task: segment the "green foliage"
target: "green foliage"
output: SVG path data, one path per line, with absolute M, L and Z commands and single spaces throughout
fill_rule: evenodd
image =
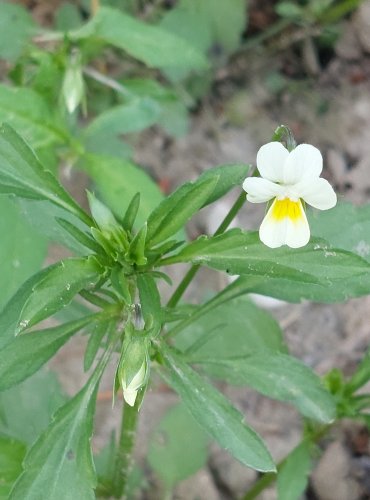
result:
M 279 500 L 295 500 L 299 499 L 306 489 L 308 481 L 308 476 L 312 467 L 312 462 L 310 454 L 310 444 L 303 440 L 289 455 L 278 472 L 277 484 Z
M 99 381 L 105 366 L 109 359 L 107 351 L 85 386 L 79 393 L 56 412 L 51 423 L 31 448 L 27 454 L 24 464 L 24 471 L 19 478 L 14 487 L 9 498 L 14 499 L 21 498 L 39 500 L 53 498 L 66 500 L 74 496 L 83 499 L 95 499 L 93 490 L 96 485 L 96 480 L 90 445 L 93 423 L 93 418 L 96 392 Z
M 44 237 L 34 231 L 24 218 L 18 207 L 7 197 L 4 196 L 0 198 L 0 233 L 7 236 L 1 239 L 0 248 L 0 262 L 2 263 L 1 280 L 0 307 L 3 307 L 5 303 L 16 290 L 22 282 L 39 269 L 45 257 L 47 248 L 47 243 Z
M 143 62 L 148 66 L 157 68 L 178 67 L 188 70 L 199 70 L 207 68 L 207 62 L 203 55 L 192 46 L 180 37 L 169 33 L 156 26 L 151 26 L 114 9 L 102 6 L 91 21 L 80 29 L 70 33 L 70 37 L 74 40 L 89 39 L 96 39 L 124 50 L 133 57 Z
M 270 315 L 253 304 L 248 298 L 244 296 L 226 302 L 218 306 L 212 307 L 212 300 L 189 314 L 189 318 L 184 319 L 181 323 L 181 331 L 176 336 L 176 346 L 198 360 L 206 358 L 214 360 L 236 356 L 244 356 L 262 351 L 286 351 L 281 331 L 278 324 Z
M 25 456 L 26 448 L 22 442 L 6 437 L 0 435 L 0 499 L 4 500 L 8 498 L 13 484 L 21 472 L 22 470 L 22 462 Z
M 179 394 L 190 413 L 203 428 L 224 448 L 228 450 L 232 455 L 244 464 L 261 471 L 275 471 L 275 467 L 271 457 L 261 438 L 243 421 L 243 417 L 220 392 L 207 382 L 199 375 L 173 351 L 163 348 L 162 352 L 167 370 L 162 370 L 161 375 L 170 386 Z
M 149 214 L 162 199 L 162 195 L 152 179 L 142 170 L 130 162 L 104 156 L 90 155 L 85 158 L 83 167 L 89 174 L 96 184 L 99 193 L 103 200 L 113 211 L 119 219 L 123 217 L 131 199 L 137 192 L 141 192 L 145 194 L 141 198 L 137 216 L 137 224 L 140 225 L 144 223 Z
M 26 10 L 19 5 L 12 4 L 9 2 L 2 1 L 0 5 L 0 59 L 5 59 L 13 63 L 22 53 L 33 33 L 35 29 L 35 27 L 31 17 Z
M 195 473 L 206 464 L 208 455 L 207 451 L 208 437 L 189 413 L 183 404 L 178 404 L 170 409 L 162 419 L 152 435 L 148 455 L 148 461 L 151 467 L 158 475 L 166 486 L 166 489 L 170 489 L 178 482 Z
M 219 358 L 214 360 L 211 356 L 200 357 L 195 354 L 195 361 L 204 364 L 211 369 L 211 373 L 218 378 L 226 380 L 230 383 L 237 385 L 247 385 L 269 397 L 293 404 L 305 417 L 325 423 L 330 423 L 335 419 L 336 413 L 335 401 L 324 387 L 319 377 L 301 362 L 285 354 L 265 351 L 254 353 L 248 356 L 240 356 L 228 359 Z

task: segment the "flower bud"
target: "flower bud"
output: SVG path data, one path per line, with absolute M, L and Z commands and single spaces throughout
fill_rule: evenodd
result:
M 65 73 L 63 82 L 62 91 L 63 97 L 68 111 L 71 115 L 83 100 L 84 98 L 84 84 L 79 54 L 76 53 L 71 56 L 68 66 Z
M 150 366 L 148 348 L 149 350 L 149 341 L 142 334 L 133 336 L 128 342 L 123 352 L 118 369 L 118 378 L 122 388 L 125 401 L 131 406 L 134 406 L 138 392 L 141 389 L 146 385 L 148 379 Z

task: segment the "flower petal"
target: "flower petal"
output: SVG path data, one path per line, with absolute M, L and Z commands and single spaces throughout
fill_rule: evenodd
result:
M 264 178 L 274 182 L 282 182 L 283 180 L 284 165 L 289 155 L 288 150 L 279 142 L 270 142 L 261 147 L 258 152 L 256 162 L 259 173 Z
M 300 197 L 307 203 L 315 208 L 322 210 L 326 210 L 332 208 L 336 205 L 337 201 L 337 196 L 332 187 L 327 180 L 322 178 L 314 179 L 305 182 L 305 183 L 300 190 Z
M 323 163 L 322 155 L 319 150 L 314 146 L 307 144 L 301 144 L 291 151 L 285 163 L 283 177 L 284 184 L 294 184 L 308 178 L 318 178 L 322 171 Z
M 129 390 L 126 389 L 123 393 L 124 398 L 127 404 L 128 404 L 133 407 L 135 403 L 137 395 L 138 392 Z
M 292 248 L 298 248 L 306 245 L 309 241 L 310 235 L 310 231 L 307 219 L 301 202 L 293 202 L 289 200 L 275 200 L 265 217 L 261 225 L 259 233 L 260 238 L 263 243 L 271 248 L 276 248 L 285 244 Z M 287 201 L 287 206 L 285 212 L 283 207 L 278 205 Z
M 243 184 L 243 188 L 247 193 L 247 200 L 253 203 L 261 203 L 266 202 L 277 196 L 281 193 L 282 189 L 280 185 L 274 183 L 269 180 L 262 178 L 254 177 L 250 177 L 245 180 Z

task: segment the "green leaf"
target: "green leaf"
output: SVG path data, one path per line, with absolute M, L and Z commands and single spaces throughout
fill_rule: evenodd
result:
M 33 332 L 16 337 L 13 341 L 7 344 L 0 352 L 0 391 L 5 390 L 21 382 L 33 374 L 57 352 L 69 339 L 74 334 L 89 324 L 98 321 L 97 315 L 90 315 L 90 316 L 55 327 Z
M 60 385 L 56 376 L 52 371 L 40 370 L 34 375 L 26 380 L 22 383 L 6 391 L 0 393 L 0 433 L 7 435 L 31 445 L 43 430 L 48 426 L 50 418 L 59 406 L 64 403 L 66 399 L 62 394 Z
M 46 255 L 47 247 L 47 243 L 44 237 L 36 233 L 33 229 L 22 216 L 19 209 L 11 200 L 4 196 L 0 197 L 0 234 L 4 235 L 0 243 L 0 260 L 2 264 L 1 281 L 0 306 L 1 308 L 9 299 L 16 290 L 30 275 L 39 270 Z
M 5 59 L 11 62 L 15 62 L 29 42 L 30 39 L 35 29 L 34 23 L 31 16 L 22 6 L 2 1 L 0 5 L 0 59 Z
M 55 124 L 55 120 L 45 100 L 36 92 L 30 89 L 24 88 L 13 88 L 0 83 L 0 123 L 7 122 L 22 135 L 33 148 L 42 148 L 57 143 L 64 142 L 66 138 L 66 132 Z
M 85 233 L 87 226 L 74 215 L 54 204 L 45 200 L 34 200 L 18 198 L 17 203 L 20 208 L 22 216 L 38 234 L 41 234 L 49 240 L 60 244 L 72 250 L 74 254 L 85 256 L 88 252 L 88 247 L 76 238 L 76 231 L 79 231 L 85 234 L 89 234 L 91 232 Z M 72 225 L 75 231 L 71 230 Z M 91 241 L 95 241 L 90 238 Z
M 129 248 L 125 256 L 126 260 L 139 266 L 145 265 L 147 262 L 147 258 L 145 255 L 145 246 L 147 231 L 147 224 L 145 223 L 136 234 L 132 240 L 130 244 Z
M 213 192 L 204 205 L 209 205 L 229 192 L 233 188 L 237 186 L 241 186 L 247 175 L 251 165 L 243 164 L 227 164 L 207 170 L 199 177 L 199 181 L 205 179 L 218 177 L 217 183 Z
M 134 195 L 129 204 L 125 214 L 122 220 L 122 226 L 128 231 L 132 231 L 135 221 L 140 205 L 140 194 L 139 192 Z
M 190 262 L 194 264 L 201 264 L 233 274 L 247 274 L 252 281 L 255 276 L 263 277 L 266 287 L 272 285 L 275 280 L 282 280 L 293 285 L 285 286 L 281 293 L 290 296 L 296 293 L 294 287 L 305 290 L 303 284 L 311 285 L 306 290 L 319 289 L 324 290 L 329 298 L 332 292 L 335 297 L 338 290 L 332 290 L 334 283 L 340 283 L 342 293 L 347 290 L 348 296 L 355 294 L 357 289 L 362 290 L 362 286 L 370 276 L 370 266 L 365 260 L 352 253 L 339 249 L 329 249 L 323 240 L 314 241 L 299 249 L 291 249 L 287 247 L 271 249 L 261 243 L 257 232 L 243 232 L 238 229 L 232 229 L 219 236 L 207 238 L 203 236 L 188 245 L 176 255 L 162 260 L 161 264 L 172 264 L 178 262 Z M 344 288 L 345 284 L 353 282 L 353 291 L 350 287 Z M 249 291 L 261 292 L 253 287 Z M 367 289 L 370 290 L 370 282 Z
M 91 367 L 94 361 L 102 342 L 105 335 L 113 330 L 116 326 L 116 321 L 106 321 L 100 321 L 93 324 L 89 335 L 89 339 L 86 348 L 84 358 L 84 371 L 88 371 Z
M 26 296 L 24 301 L 20 303 L 18 293 L 14 297 L 14 307 L 11 303 L 10 307 L 20 310 L 16 328 L 14 333 L 16 334 L 27 328 L 29 328 L 37 323 L 50 316 L 70 303 L 75 295 L 81 290 L 86 287 L 91 287 L 100 277 L 98 265 L 94 259 L 89 258 L 87 259 L 67 259 L 47 268 L 44 272 L 37 275 L 40 279 L 32 286 L 30 293 Z M 26 289 L 28 289 L 27 282 L 26 283 Z M 23 292 L 20 297 L 24 297 Z
M 356 206 L 349 203 L 340 203 L 332 209 L 327 211 L 310 210 L 308 214 L 312 235 L 325 239 L 331 246 L 347 250 L 356 254 L 370 262 L 370 204 L 360 206 Z
M 219 359 L 248 354 L 261 351 L 286 351 L 281 330 L 278 324 L 271 315 L 257 307 L 246 297 L 241 297 L 229 301 L 214 308 L 208 308 L 208 312 L 202 314 L 201 307 L 190 313 L 189 317 L 182 321 L 183 326 L 181 333 L 176 336 L 176 346 L 182 350 L 189 350 L 196 358 Z
M 145 321 L 153 321 L 160 325 L 163 319 L 160 296 L 154 277 L 146 272 L 145 274 L 137 274 L 137 283 L 142 310 Z
M 308 476 L 312 467 L 312 461 L 310 455 L 310 444 L 304 440 L 290 453 L 279 470 L 277 480 L 278 500 L 299 500 L 306 489 L 308 482 Z
M 304 416 L 313 420 L 325 423 L 329 423 L 334 420 L 336 413 L 335 401 L 325 388 L 319 377 L 300 361 L 286 354 L 266 351 L 230 359 L 207 360 L 207 353 L 203 359 L 194 353 L 194 360 L 212 368 L 213 375 L 236 385 L 248 385 L 268 397 L 293 404 Z
M 139 191 L 141 195 L 141 200 L 136 222 L 139 226 L 143 224 L 151 212 L 155 207 L 163 198 L 159 189 L 152 179 L 141 169 L 135 165 L 129 162 L 106 156 L 89 155 L 84 158 L 84 164 L 79 166 L 87 171 L 95 183 L 98 191 L 102 199 L 112 210 L 120 220 L 127 209 L 133 196 Z
M 60 31 L 68 31 L 80 27 L 82 23 L 82 18 L 80 10 L 77 5 L 72 4 L 67 2 L 62 4 L 56 9 L 55 14 L 55 19 L 56 29 Z
M 148 461 L 151 467 L 158 475 L 166 485 L 167 489 L 171 489 L 178 482 L 190 476 L 196 472 L 206 464 L 208 455 L 207 451 L 208 437 L 187 410 L 183 404 L 178 404 L 170 409 L 166 414 L 152 434 L 148 455 Z
M 243 422 L 244 418 L 231 404 L 224 396 L 185 363 L 171 350 L 163 346 L 161 352 L 167 369 L 160 372 L 165 381 L 179 394 L 187 408 L 197 422 L 201 426 L 218 442 L 220 446 L 228 450 L 233 456 L 246 465 L 260 471 L 276 471 L 275 466 L 268 451 L 260 437 L 248 426 Z
M 94 144 L 101 137 L 106 138 L 111 136 L 137 132 L 149 127 L 158 121 L 160 114 L 160 107 L 156 102 L 149 98 L 136 98 L 126 104 L 113 107 L 99 115 L 89 125 L 84 131 L 85 143 L 88 150 L 95 151 Z
M 22 471 L 22 464 L 26 451 L 26 446 L 21 442 L 11 438 L 0 435 L 0 498 L 5 500 L 8 496 L 15 481 Z
M 164 241 L 181 229 L 196 212 L 203 206 L 204 206 L 213 193 L 219 180 L 218 176 L 214 177 L 212 177 L 185 184 L 178 189 L 161 203 L 149 216 L 147 238 L 148 246 L 152 247 Z
M 72 39 L 77 40 L 92 37 L 122 49 L 130 55 L 151 67 L 161 68 L 170 67 L 179 67 L 189 70 L 199 70 L 207 68 L 207 62 L 204 56 L 191 45 L 180 37 L 169 33 L 159 27 L 148 25 L 117 10 L 102 6 L 92 20 L 80 29 L 69 34 Z
M 1 312 L 0 315 L 0 348 L 3 348 L 5 345 L 13 340 L 19 323 L 19 319 L 24 305 L 27 301 L 32 293 L 33 288 L 48 274 L 50 268 L 46 268 L 32 276 L 22 285 L 8 302 Z
M 84 388 L 74 397 L 56 412 L 50 425 L 34 444 L 28 453 L 24 462 L 24 471 L 16 483 L 8 500 L 16 500 L 21 498 L 25 500 L 48 500 L 52 498 L 56 500 L 69 500 L 74 497 L 83 500 L 95 500 L 94 490 L 96 483 L 96 477 L 91 450 L 90 443 L 93 427 L 93 420 L 97 387 L 105 367 L 112 351 L 107 351 L 100 362 Z
M 22 197 L 43 200 L 48 200 L 58 206 L 75 215 L 88 225 L 91 225 L 91 220 L 87 215 L 69 195 L 60 184 L 56 178 L 40 164 L 32 151 L 19 135 L 9 126 L 5 124 L 0 129 L 0 193 L 12 193 Z

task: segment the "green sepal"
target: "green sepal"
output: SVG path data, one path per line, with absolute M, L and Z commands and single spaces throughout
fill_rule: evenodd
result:
M 100 245 L 95 242 L 91 237 L 79 229 L 74 225 L 65 219 L 57 217 L 55 219 L 59 225 L 69 233 L 75 240 L 94 252 L 97 253 L 101 253 L 102 249 Z
M 129 281 L 122 268 L 117 266 L 112 269 L 111 274 L 111 283 L 114 289 L 124 301 L 127 305 L 132 303 L 132 299 L 130 291 Z
M 147 224 L 145 223 L 138 232 L 133 239 L 130 244 L 128 251 L 125 256 L 126 260 L 130 263 L 134 263 L 138 265 L 138 266 L 142 266 L 147 264 L 147 258 L 145 255 L 145 247 L 147 231 Z
M 133 227 L 139 208 L 140 204 L 140 194 L 138 191 L 133 197 L 130 202 L 124 216 L 122 220 L 122 225 L 127 231 L 131 231 Z

